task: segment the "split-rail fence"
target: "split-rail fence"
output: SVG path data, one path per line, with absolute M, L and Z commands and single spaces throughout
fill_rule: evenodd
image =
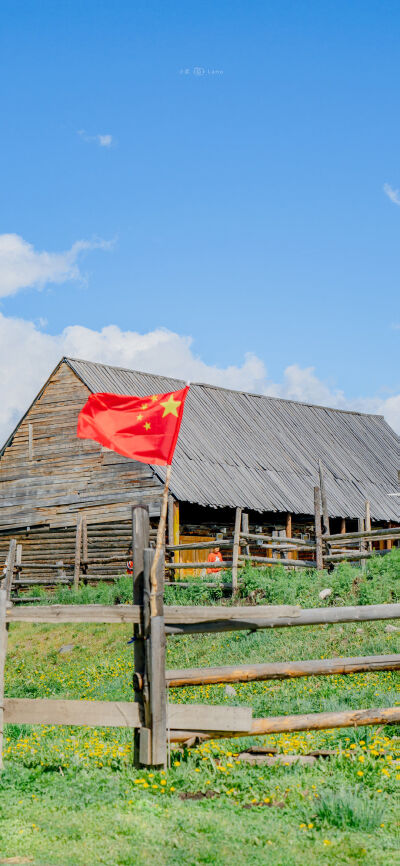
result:
M 17 545 L 11 544 L 0 596 L 0 748 L 5 723 L 123 726 L 134 729 L 134 762 L 141 766 L 166 766 L 169 743 L 193 742 L 198 738 L 237 737 L 292 731 L 400 723 L 400 707 L 378 708 L 252 719 L 252 709 L 247 707 L 176 704 L 168 702 L 168 689 L 203 683 L 234 682 L 400 669 L 400 655 L 388 655 L 317 660 L 172 671 L 165 670 L 166 641 L 169 636 L 228 631 L 307 626 L 322 624 L 400 619 L 400 603 L 349 607 L 327 607 L 307 609 L 289 605 L 273 606 L 164 606 L 164 588 L 165 562 L 163 557 L 158 560 L 155 582 L 151 580 L 151 568 L 155 552 L 150 546 L 150 530 L 148 508 L 134 505 L 132 522 L 133 570 L 133 605 L 48 605 L 14 606 L 10 600 Z M 4 694 L 4 674 L 9 624 L 15 622 L 44 623 L 130 623 L 133 627 L 134 664 L 134 701 L 117 702 L 6 698 Z M 240 517 L 236 522 L 232 561 L 239 562 L 239 541 L 251 539 L 251 534 L 240 529 Z M 364 531 L 355 534 L 364 540 L 373 537 L 373 532 Z M 290 545 L 293 539 L 285 539 L 285 544 Z

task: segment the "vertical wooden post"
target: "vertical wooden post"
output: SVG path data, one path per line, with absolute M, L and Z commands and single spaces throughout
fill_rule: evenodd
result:
M 341 518 L 341 527 L 340 532 L 341 534 L 345 534 L 346 532 L 346 520 L 345 518 Z
M 286 537 L 291 539 L 292 535 L 292 514 L 288 512 L 286 516 Z M 287 551 L 285 554 L 289 560 L 290 559 L 294 558 L 293 553 L 296 551 Z
M 234 535 L 233 539 L 232 570 L 232 594 L 237 593 L 238 583 L 238 561 L 239 553 L 240 531 L 242 509 L 237 506 L 235 513 Z
M 314 486 L 314 512 L 315 530 L 316 552 L 316 564 L 317 570 L 323 570 L 322 538 L 321 519 L 321 503 L 320 490 L 319 486 Z
M 82 556 L 83 560 L 87 562 L 88 556 L 88 540 L 87 521 L 86 517 L 82 515 Z
M 7 593 L 5 589 L 0 589 L 0 769 L 3 769 L 3 761 L 2 757 L 3 751 L 4 715 L 4 678 L 7 643 L 8 635 L 6 625 Z
M 324 479 L 323 470 L 321 461 L 319 458 L 318 463 L 319 469 L 320 489 L 322 508 L 324 527 L 324 533 L 330 535 L 330 527 L 328 509 L 326 493 Z
M 358 531 L 363 533 L 365 526 L 365 522 L 363 518 L 358 518 Z M 360 552 L 365 551 L 367 545 L 364 539 L 360 539 L 359 544 L 359 548 Z M 365 571 L 367 567 L 367 563 L 365 559 L 360 561 L 362 571 Z
M 179 502 L 173 498 L 172 513 L 173 535 L 173 545 L 178 545 L 180 542 L 180 517 Z M 175 551 L 173 559 L 176 563 L 180 562 L 180 555 L 179 551 Z M 178 574 L 174 573 L 174 579 L 179 578 L 179 570 Z
M 149 633 L 146 639 L 146 664 L 150 687 L 149 692 L 150 705 L 149 709 L 151 736 L 151 763 L 155 766 L 162 766 L 165 770 L 167 763 L 167 715 L 165 670 L 166 650 L 166 644 L 163 597 L 164 591 L 164 549 L 156 564 L 156 586 L 154 612 L 150 609 Z M 147 583 L 147 575 L 151 575 L 155 554 L 154 550 L 147 548 L 144 552 L 144 568 L 145 580 Z M 153 584 L 151 590 L 153 599 Z
M 140 730 L 145 730 L 150 720 L 146 718 L 145 708 L 148 704 L 148 684 L 146 670 L 145 647 L 145 634 L 148 630 L 149 622 L 149 602 L 150 586 L 147 587 L 146 600 L 147 607 L 145 612 L 144 561 L 144 551 L 149 545 L 149 536 L 150 528 L 148 507 L 143 505 L 134 505 L 132 511 L 132 548 L 133 570 L 133 603 L 141 606 L 141 620 L 139 624 L 135 624 L 133 629 L 134 647 L 134 678 L 135 700 L 139 705 L 139 711 L 142 728 L 134 730 L 134 766 L 140 766 L 140 752 L 146 751 L 144 744 L 146 733 L 141 737 Z
M 366 499 L 365 504 L 365 530 L 367 531 L 371 531 L 371 526 L 370 505 L 370 501 Z M 371 540 L 368 540 L 367 545 L 367 549 L 372 552 L 372 544 Z
M 77 520 L 76 531 L 75 548 L 74 571 L 74 588 L 76 591 L 79 587 L 80 568 L 81 558 L 82 529 L 82 519 L 81 515 L 78 515 Z
M 249 532 L 249 518 L 247 513 L 243 513 L 241 519 L 241 527 L 243 532 Z M 245 540 L 244 549 L 244 553 L 246 556 L 250 556 L 250 549 L 249 540 L 247 539 Z
M 17 544 L 16 547 L 15 570 L 15 575 L 17 579 L 21 576 L 22 554 L 22 544 Z M 18 585 L 15 589 L 16 596 L 20 593 Z
M 272 547 L 271 551 L 271 555 L 273 559 L 278 559 L 278 552 L 277 548 Z M 279 537 L 279 530 L 272 530 L 272 536 L 275 537 Z
M 6 592 L 7 601 L 11 598 L 11 593 L 16 557 L 16 552 L 17 544 L 16 539 L 10 539 L 9 548 L 7 556 L 7 563 L 5 575 L 5 580 L 3 586 Z

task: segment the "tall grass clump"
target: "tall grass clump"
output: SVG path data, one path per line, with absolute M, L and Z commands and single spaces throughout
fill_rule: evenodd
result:
M 313 803 L 313 816 L 321 822 L 340 829 L 352 829 L 368 831 L 374 830 L 382 823 L 384 815 L 384 806 L 357 788 L 353 790 L 343 787 L 336 790 L 328 789 Z

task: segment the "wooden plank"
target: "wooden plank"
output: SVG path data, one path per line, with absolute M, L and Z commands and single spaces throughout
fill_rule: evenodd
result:
M 99 726 L 114 727 L 125 727 L 138 728 L 140 724 L 138 705 L 133 702 L 121 702 L 70 700 L 5 698 L 4 703 L 4 720 L 6 724 L 39 724 Z
M 207 568 L 207 570 L 219 570 L 231 568 L 233 567 L 233 561 L 229 561 L 223 560 L 225 561 L 207 562 L 209 561 L 195 562 L 187 562 L 171 563 L 165 562 L 165 568 L 176 570 L 195 569 L 197 568 L 202 569 Z M 213 547 L 219 546 L 218 542 L 214 541 Z
M 295 537 L 286 537 L 281 539 L 273 535 L 267 535 L 259 533 L 243 532 L 240 533 L 241 538 L 252 540 L 258 542 L 274 542 L 274 546 L 278 546 L 281 544 L 287 545 L 288 544 L 296 546 L 316 547 L 309 541 Z
M 400 526 L 398 527 L 392 527 L 385 529 L 378 529 L 370 531 L 356 532 L 352 532 L 336 534 L 332 534 L 326 537 L 326 541 L 340 541 L 341 543 L 347 540 L 357 540 L 361 538 L 371 539 L 374 540 L 390 538 L 400 538 Z
M 281 557 L 279 560 L 279 565 L 289 566 L 293 568 L 316 568 L 316 560 L 298 560 L 294 561 L 285 557 Z M 252 555 L 248 557 L 241 555 L 239 558 L 239 562 L 250 560 L 252 563 L 256 563 L 268 565 L 277 565 L 278 563 L 276 558 L 272 557 L 261 557 Z
M 294 716 L 280 716 L 253 720 L 250 730 L 246 732 L 246 736 L 256 736 L 268 734 L 310 730 L 323 730 L 333 728 L 356 727 L 374 725 L 382 725 L 398 723 L 400 719 L 400 707 L 393 707 L 389 708 L 376 708 L 364 710 L 353 710 L 341 712 L 333 712 L 310 714 Z M 193 737 L 193 731 L 175 730 L 170 729 L 169 738 L 171 742 L 183 742 Z M 241 734 L 230 733 L 229 737 L 236 736 L 241 736 Z M 214 733 L 212 739 L 223 735 Z M 205 735 L 204 739 L 212 738 Z
M 241 527 L 242 533 L 249 533 L 249 517 L 247 513 L 242 513 L 241 523 Z M 243 549 L 244 556 L 250 557 L 250 547 L 248 543 L 248 539 L 247 539 Z
M 28 459 L 31 460 L 33 459 L 33 426 L 30 422 L 28 425 Z
M 146 652 L 146 666 L 149 683 L 149 695 L 150 703 L 149 710 L 151 734 L 151 765 L 166 767 L 167 759 L 166 726 L 167 722 L 165 670 L 166 644 L 163 603 L 164 553 L 157 561 L 155 576 L 155 593 L 154 608 L 155 614 L 150 616 L 147 627 Z M 145 584 L 150 586 L 151 572 L 155 556 L 155 550 L 147 548 L 144 552 L 144 566 Z
M 212 549 L 217 545 L 222 548 L 233 548 L 233 540 L 217 540 L 213 539 L 209 541 L 200 541 L 188 543 L 184 543 L 176 545 L 168 545 L 166 549 L 169 551 L 178 551 Z M 202 563 L 203 567 L 205 563 Z
M 137 605 L 48 605 L 39 605 L 20 608 L 11 608 L 7 610 L 7 622 L 22 622 L 55 624 L 60 623 L 139 623 L 140 609 Z
M 228 608 L 220 607 L 165 607 L 166 632 L 173 634 L 219 632 L 234 630 L 253 630 L 267 628 L 291 627 L 332 623 L 357 622 L 400 619 L 400 604 L 384 604 L 378 605 L 302 609 L 294 606 L 273 606 L 233 607 Z
M 321 521 L 321 503 L 320 490 L 318 486 L 314 486 L 314 518 L 315 528 L 316 550 L 316 567 L 320 572 L 323 568 L 322 536 Z
M 366 499 L 365 504 L 365 530 L 369 532 L 371 531 L 371 522 L 370 505 L 370 501 Z M 369 539 L 367 546 L 368 551 L 372 551 L 372 543 Z
M 242 732 L 250 729 L 252 722 L 252 709 L 247 707 L 232 707 L 221 705 L 183 704 L 173 704 L 169 703 L 167 708 L 168 728 L 183 728 L 187 730 L 204 731 Z
M 76 532 L 75 551 L 74 574 L 74 588 L 76 591 L 79 587 L 80 566 L 81 554 L 82 532 L 82 517 L 79 515 L 77 518 Z
M 195 685 L 271 680 L 326 675 L 344 675 L 369 671 L 400 670 L 400 654 L 361 657 L 353 657 L 309 660 L 290 662 L 268 663 L 193 669 L 171 670 L 166 670 L 166 681 L 169 688 L 177 688 Z
M 179 502 L 174 499 L 173 502 L 173 542 L 174 546 L 179 545 L 180 537 L 180 517 Z M 180 559 L 179 553 L 175 551 L 174 555 L 174 559 L 177 564 Z

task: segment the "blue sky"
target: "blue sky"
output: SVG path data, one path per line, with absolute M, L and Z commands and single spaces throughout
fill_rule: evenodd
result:
M 303 0 L 184 2 L 91 2 L 24 2 L 4 0 L 0 41 L 1 103 L 1 180 L 0 235 L 19 237 L 10 254 L 8 240 L 3 242 L 3 284 L 0 246 L 0 283 L 3 347 L 12 333 L 35 344 L 32 363 L 36 373 L 9 408 L 13 419 L 39 385 L 46 366 L 36 363 L 41 351 L 52 361 L 66 346 L 65 328 L 74 328 L 74 346 L 83 357 L 97 351 L 101 359 L 139 364 L 136 345 L 128 355 L 129 334 L 151 335 L 163 328 L 175 336 L 169 344 L 169 360 L 180 338 L 191 337 L 190 357 L 201 358 L 203 376 L 238 387 L 256 387 L 278 394 L 385 412 L 392 424 L 400 424 L 399 299 L 400 167 L 399 58 L 400 4 L 393 2 Z M 163 369 L 164 362 L 155 339 L 141 362 Z M 7 382 L 20 379 L 20 352 L 13 361 L 7 351 Z M 261 364 L 248 381 L 242 370 L 248 352 Z M 35 270 L 41 253 L 66 255 L 67 265 L 40 259 L 40 278 Z M 187 363 L 177 350 L 173 372 L 185 376 Z M 287 369 L 300 371 L 293 387 Z M 86 250 L 73 247 L 79 241 L 90 242 Z M 102 329 L 117 326 L 107 338 Z M 8 389 L 1 398 L 10 404 Z

